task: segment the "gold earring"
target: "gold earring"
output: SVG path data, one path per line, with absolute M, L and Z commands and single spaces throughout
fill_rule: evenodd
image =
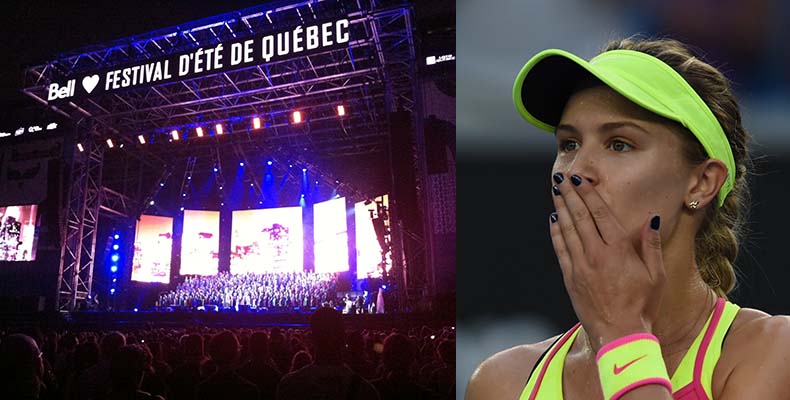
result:
M 698 208 L 699 202 L 698 200 L 695 200 L 689 203 L 689 208 L 693 209 L 693 210 Z

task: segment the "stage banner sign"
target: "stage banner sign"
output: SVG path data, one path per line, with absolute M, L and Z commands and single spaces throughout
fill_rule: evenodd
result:
M 348 18 L 300 25 L 291 29 L 275 32 L 266 32 L 244 39 L 234 39 L 164 56 L 160 58 L 144 60 L 117 67 L 54 79 L 47 87 L 47 101 L 51 103 L 67 102 L 80 97 L 96 97 L 125 90 L 157 85 L 175 81 L 190 80 L 204 75 L 215 74 L 348 46 L 351 40 Z M 187 30 L 177 34 L 188 34 Z
M 48 160 L 61 157 L 62 151 L 62 139 L 56 138 L 50 140 L 14 145 L 0 151 L 0 187 L 4 189 L 0 191 L 0 205 L 37 204 L 43 202 L 47 192 Z

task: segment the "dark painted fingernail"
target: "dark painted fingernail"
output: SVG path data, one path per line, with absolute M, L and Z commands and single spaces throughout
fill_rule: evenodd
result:
M 559 189 L 555 184 L 553 187 L 552 185 L 552 191 L 555 196 L 559 196 L 561 193 Z
M 660 216 L 656 215 L 651 220 L 650 225 L 653 230 L 658 230 L 660 226 Z
M 571 181 L 575 186 L 579 186 L 582 182 L 582 178 L 577 175 L 572 175 L 571 180 Z
M 552 212 L 550 215 L 550 221 L 553 223 L 557 222 L 558 218 L 557 214 L 556 212 Z
M 563 174 L 558 172 L 559 173 L 555 173 L 553 176 L 554 181 L 558 184 L 560 184 L 564 181 L 564 177 Z

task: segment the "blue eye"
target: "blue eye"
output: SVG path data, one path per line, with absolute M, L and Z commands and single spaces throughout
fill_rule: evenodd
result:
M 564 140 L 559 143 L 559 148 L 561 152 L 565 152 L 572 151 L 578 149 L 579 143 L 575 141 L 571 140 Z
M 614 151 L 619 152 L 624 152 L 633 149 L 631 145 L 620 140 L 615 140 L 611 142 L 610 146 Z

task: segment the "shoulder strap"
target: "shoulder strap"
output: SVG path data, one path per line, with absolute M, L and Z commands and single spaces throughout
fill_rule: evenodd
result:
M 694 375 L 694 384 L 703 391 L 706 399 L 712 399 L 712 384 L 713 372 L 720 357 L 724 339 L 730 328 L 740 308 L 740 307 L 727 301 L 723 298 L 719 298 L 718 302 L 710 324 L 704 336 L 695 360 Z
M 578 323 L 559 338 L 546 350 L 538 361 L 534 366 L 520 397 L 521 400 L 535 400 L 539 389 L 549 366 L 557 353 L 573 338 L 582 324 Z M 537 375 L 534 372 L 539 371 Z

